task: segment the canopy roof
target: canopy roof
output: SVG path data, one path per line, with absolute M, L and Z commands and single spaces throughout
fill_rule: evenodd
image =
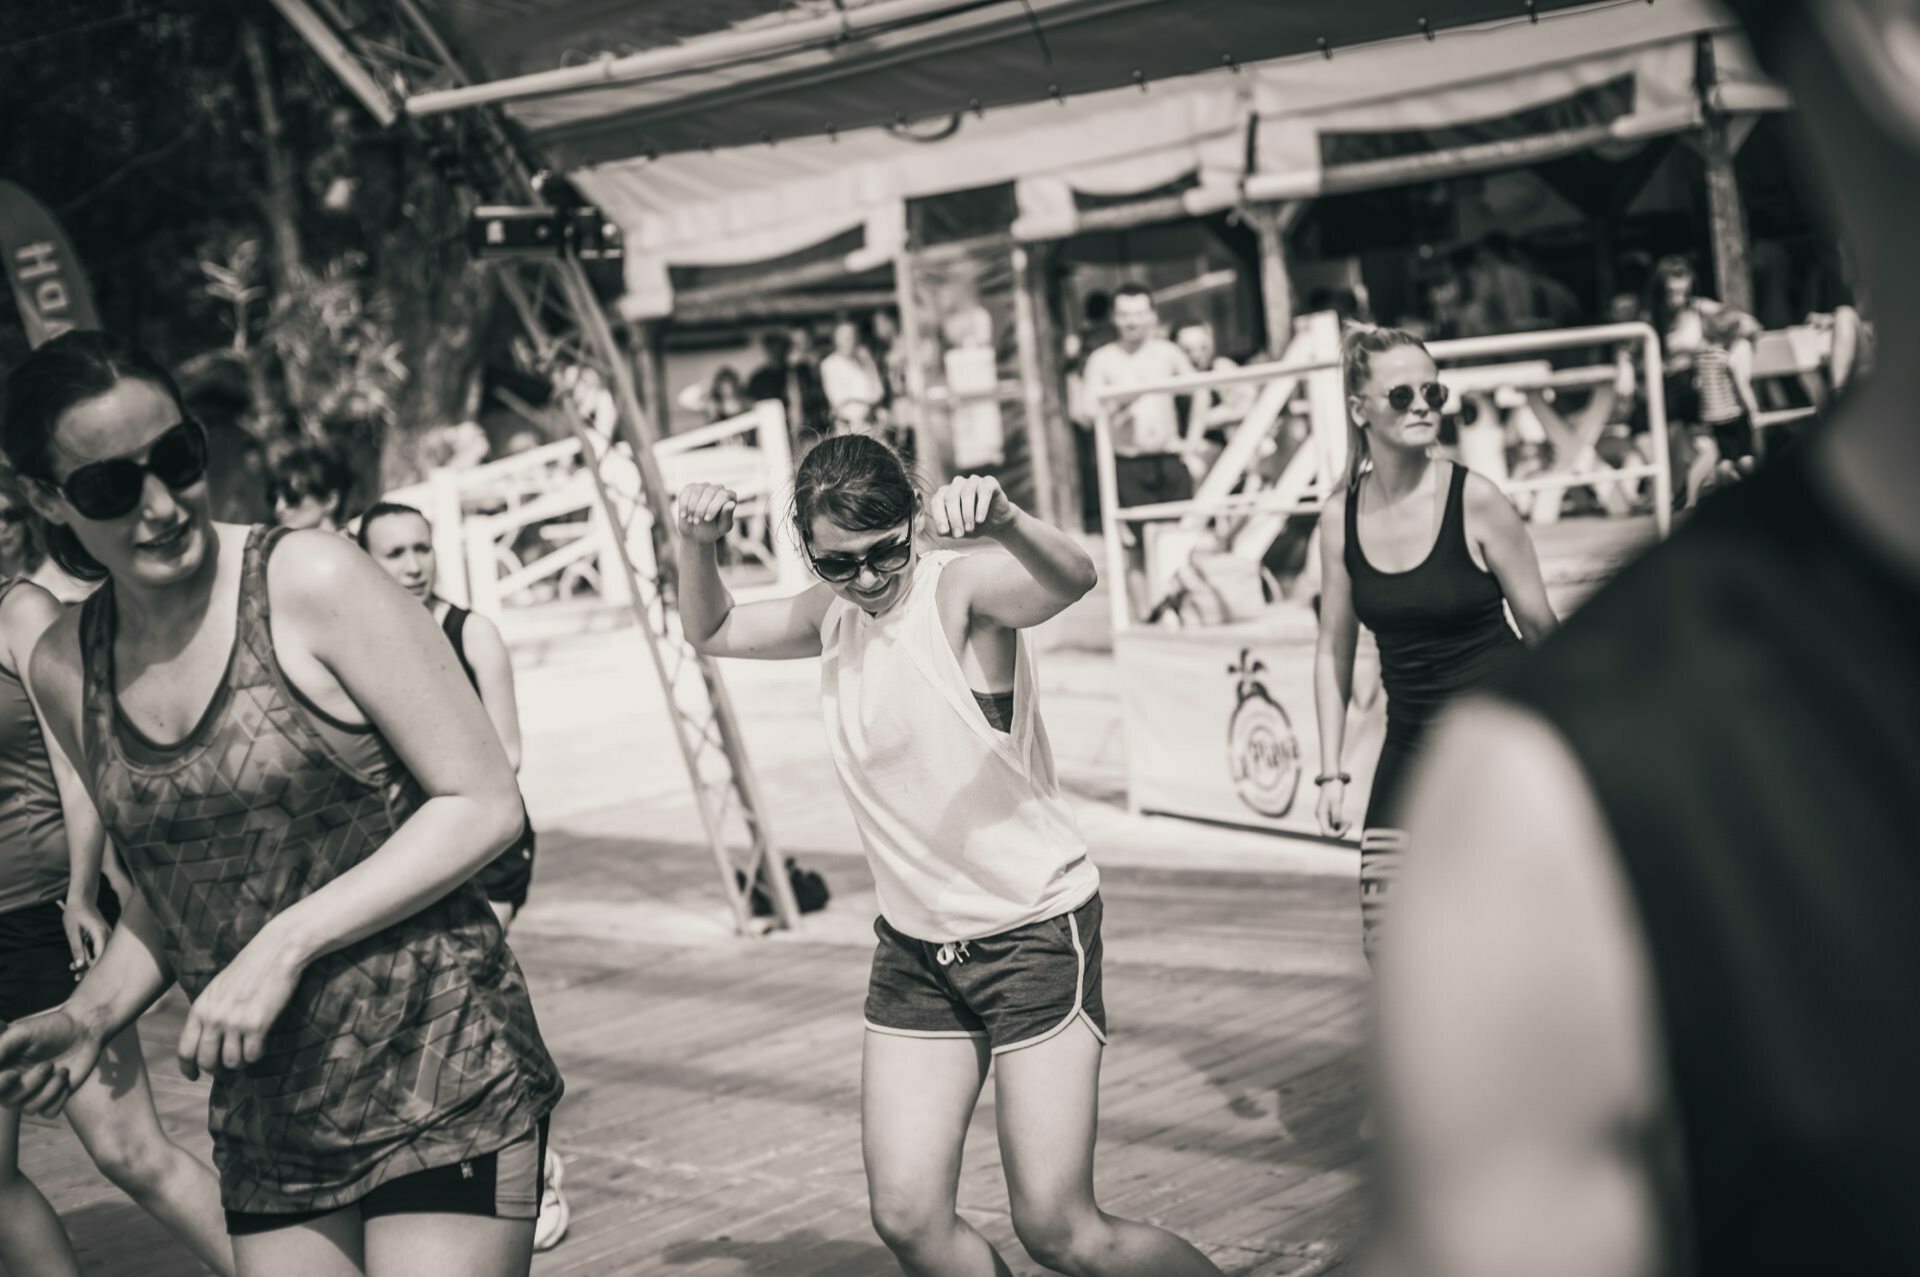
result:
M 689 280 L 753 262 L 861 272 L 889 262 L 905 243 L 908 203 L 982 191 L 1007 209 L 1008 228 L 1027 239 L 1071 235 L 1116 199 L 1153 195 L 1169 215 L 1215 211 L 1245 199 L 1291 198 L 1523 163 L 1594 146 L 1623 145 L 1697 125 L 1705 107 L 1749 111 L 1784 107 L 1785 96 L 1761 77 L 1716 0 L 645 0 L 417 0 L 479 84 L 416 95 L 407 106 L 417 114 L 500 101 L 546 161 L 566 170 L 625 230 L 630 315 L 662 315 L 673 307 L 673 275 Z
M 574 168 L 641 156 L 732 147 L 932 118 L 1080 95 L 1237 64 L 1351 48 L 1387 38 L 1446 33 L 1461 27 L 1578 7 L 1584 0 L 1310 0 L 645 0 L 418 0 L 482 88 L 423 95 L 408 105 L 417 112 L 512 96 L 510 112 L 556 166 Z

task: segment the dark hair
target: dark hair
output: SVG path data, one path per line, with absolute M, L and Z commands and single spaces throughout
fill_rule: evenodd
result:
M 1413 348 L 1430 355 L 1424 342 L 1415 333 L 1399 328 L 1352 325 L 1344 336 L 1342 343 L 1342 361 L 1345 390 L 1349 396 L 1358 395 L 1372 376 L 1371 357 L 1397 348 Z M 1350 490 L 1357 485 L 1364 470 L 1371 459 L 1366 432 L 1355 422 L 1350 404 L 1347 408 L 1348 456 L 1347 486 Z
M 1664 351 L 1670 329 L 1678 312 L 1667 298 L 1666 280 L 1684 274 L 1697 280 L 1697 275 L 1691 262 L 1682 255 L 1675 254 L 1662 257 L 1653 267 L 1647 279 L 1645 311 Z
M 369 530 L 373 523 L 381 518 L 408 515 L 420 518 L 431 528 L 431 521 L 418 509 L 405 503 L 382 501 L 373 505 L 360 516 L 356 539 L 363 550 L 369 549 Z
M 47 556 L 45 541 L 47 528 L 37 511 L 33 509 L 22 482 L 9 465 L 0 464 L 0 499 L 11 503 L 26 514 L 22 526 L 26 538 L 27 548 L 19 570 L 20 575 L 30 574 L 38 569 Z
M 336 516 L 342 511 L 352 484 L 352 472 L 344 456 L 335 448 L 314 444 L 296 444 L 281 451 L 272 463 L 269 481 L 270 496 L 284 492 L 294 499 L 303 499 L 310 496 L 333 496 Z
M 153 356 L 115 335 L 95 330 L 74 330 L 47 342 L 30 353 L 7 377 L 4 405 L 0 410 L 6 459 L 19 477 L 53 483 L 51 451 L 60 419 L 72 408 L 108 393 L 123 380 L 143 380 L 168 394 L 184 418 L 187 414 L 184 400 L 173 377 Z M 45 528 L 46 550 L 62 570 L 80 581 L 101 581 L 108 575 L 106 568 L 87 553 L 70 526 L 49 523 Z
M 795 476 L 791 517 L 802 546 L 810 544 L 812 520 L 823 515 L 837 526 L 849 532 L 881 531 L 911 520 L 919 509 L 919 491 L 901 457 L 884 442 L 863 433 L 831 436 L 810 450 Z
M 1154 305 L 1154 297 L 1151 289 L 1140 283 L 1131 281 L 1121 285 L 1114 291 L 1113 299 L 1116 304 L 1119 299 L 1130 296 L 1137 296 L 1144 297 L 1150 305 Z

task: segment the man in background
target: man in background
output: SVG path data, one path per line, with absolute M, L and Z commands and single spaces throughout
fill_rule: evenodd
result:
M 1097 399 L 1101 391 L 1125 389 L 1194 374 L 1194 367 L 1179 347 L 1159 335 L 1159 322 L 1151 291 L 1135 282 L 1117 288 L 1112 306 L 1117 339 L 1089 354 L 1085 374 L 1089 392 L 1096 397 L 1095 412 L 1105 414 L 1115 456 L 1117 503 L 1120 508 L 1190 500 L 1199 474 L 1204 473 L 1204 437 L 1195 412 L 1184 428 L 1175 394 L 1164 391 Z M 1128 584 L 1137 613 L 1143 614 L 1153 601 L 1147 598 L 1142 538 L 1132 533 Z

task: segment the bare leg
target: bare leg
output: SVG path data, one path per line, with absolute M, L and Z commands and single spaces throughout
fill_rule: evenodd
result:
M 988 1048 L 982 1038 L 910 1038 L 869 1031 L 865 1036 L 862 1085 L 863 1145 L 874 1228 L 910 1277 L 1012 1277 L 990 1244 L 956 1212 L 956 1202 L 964 1137 L 988 1069 Z
M 20 1118 L 19 1110 L 0 1107 L 0 1268 L 9 1273 L 30 1274 L 34 1277 L 80 1277 L 80 1269 L 67 1236 L 54 1209 L 18 1166 Z
M 364 1223 L 367 1277 L 525 1277 L 531 1270 L 535 1221 L 452 1214 L 397 1214 L 377 1217 Z
M 999 1134 L 1009 1186 L 1015 1230 L 1035 1262 L 1071 1277 L 1220 1277 L 1220 1270 L 1188 1243 L 1165 1230 L 1104 1214 L 1095 1202 L 1092 1176 L 1102 1044 L 1087 1024 L 1079 1020 L 1045 1042 L 1000 1054 L 995 1060 Z
M 234 1237 L 232 1243 L 240 1277 L 286 1277 L 289 1273 L 305 1277 L 364 1277 L 366 1271 L 364 1226 L 356 1208 L 348 1207 L 313 1221 L 263 1233 Z
M 233 1274 L 234 1264 L 215 1177 L 208 1167 L 172 1141 L 159 1126 L 136 1028 L 130 1025 L 108 1044 L 93 1075 L 77 1089 L 65 1108 L 68 1119 L 95 1163 L 110 1180 L 186 1245 L 202 1262 L 221 1274 Z

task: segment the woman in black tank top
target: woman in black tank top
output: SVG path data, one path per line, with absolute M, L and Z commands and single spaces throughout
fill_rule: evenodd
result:
M 1528 643 L 1539 642 L 1555 625 L 1532 544 L 1516 511 L 1492 483 L 1458 465 L 1432 459 L 1444 396 L 1434 361 L 1416 336 L 1396 329 L 1364 329 L 1347 337 L 1343 360 L 1349 400 L 1349 457 L 1346 489 L 1329 501 L 1321 517 L 1323 580 L 1315 685 L 1321 744 L 1319 818 L 1326 834 L 1344 834 L 1354 823 L 1341 760 L 1358 625 L 1365 624 L 1376 636 L 1387 699 L 1387 733 L 1365 810 L 1361 872 L 1363 943 L 1369 955 L 1395 859 L 1407 846 L 1399 815 L 1409 768 L 1431 721 L 1448 701 L 1502 669 L 1522 645 L 1505 618 L 1508 605 Z

